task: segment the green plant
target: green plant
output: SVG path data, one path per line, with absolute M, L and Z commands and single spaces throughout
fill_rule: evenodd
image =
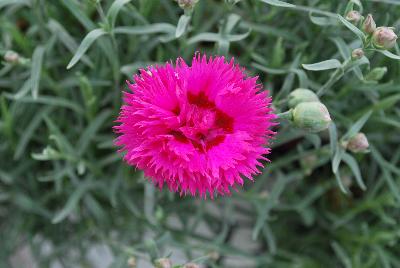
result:
M 372 34 L 363 31 L 363 19 L 350 22 L 345 19 L 348 13 L 355 10 L 362 15 L 371 12 L 378 26 L 400 26 L 400 3 L 395 0 L 336 1 L 324 0 L 301 0 L 290 3 L 276 0 L 201 0 L 191 9 L 184 10 L 173 0 L 82 0 L 2 0 L 0 4 L 1 54 L 4 58 L 0 72 L 0 267 L 10 267 L 10 258 L 21 245 L 29 245 L 40 267 L 48 267 L 55 260 L 65 267 L 95 266 L 86 257 L 88 250 L 99 243 L 107 246 L 115 257 L 110 267 L 128 267 L 134 260 L 152 262 L 180 251 L 186 255 L 173 264 L 183 264 L 189 261 L 215 267 L 399 267 L 400 149 L 399 145 L 400 60 L 398 43 L 390 50 L 377 49 L 372 42 Z M 122 162 L 113 143 L 112 126 L 118 112 L 125 83 L 138 69 L 147 65 L 161 63 L 177 57 L 190 58 L 195 51 L 232 56 L 251 73 L 260 75 L 259 81 L 271 92 L 277 112 L 287 112 L 288 95 L 297 88 L 307 88 L 317 93 L 321 102 L 328 108 L 332 121 L 328 131 L 312 133 L 296 128 L 287 120 L 281 119 L 271 156 L 272 161 L 254 183 L 248 183 L 232 196 L 205 201 L 158 191 L 144 179 L 142 174 Z M 346 142 L 362 131 L 370 144 L 369 154 L 355 154 L 346 150 Z M 368 75 L 375 68 L 387 68 L 382 77 Z M 51 252 L 44 254 L 41 250 L 44 244 L 51 243 Z M 352 55 L 353 49 L 363 49 L 363 54 Z

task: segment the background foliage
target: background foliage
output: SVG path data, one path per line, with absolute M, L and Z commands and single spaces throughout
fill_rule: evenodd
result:
M 125 89 L 125 83 L 140 67 L 169 60 L 181 56 L 190 61 L 195 51 L 232 56 L 270 90 L 278 111 L 286 111 L 285 97 L 296 87 L 305 87 L 317 91 L 327 81 L 334 70 L 315 72 L 304 69 L 302 65 L 333 59 L 343 62 L 361 43 L 355 34 L 344 26 L 336 14 L 344 15 L 348 1 L 331 0 L 297 0 L 294 7 L 275 0 L 199 1 L 193 12 L 182 10 L 175 1 L 165 0 L 80 1 L 74 0 L 1 0 L 0 5 L 1 55 L 12 49 L 20 55 L 17 62 L 2 61 L 0 72 L 1 113 L 0 124 L 0 267 L 9 267 L 11 256 L 23 245 L 29 245 L 40 267 L 47 267 L 55 261 L 63 267 L 90 267 L 95 265 L 86 259 L 90 247 L 100 244 L 108 247 L 114 257 L 111 267 L 128 267 L 127 258 L 134 257 L 143 264 L 161 257 L 174 257 L 178 251 L 184 254 L 173 262 L 180 265 L 193 260 L 208 267 L 400 267 L 400 170 L 399 166 L 400 156 L 400 62 L 375 52 L 368 52 L 364 63 L 346 72 L 340 80 L 329 85 L 321 100 L 328 107 L 334 123 L 329 131 L 310 135 L 282 121 L 272 147 L 271 162 L 254 183 L 250 182 L 231 197 L 219 197 L 213 201 L 187 197 L 156 190 L 143 178 L 141 173 L 123 163 L 114 146 L 112 127 L 121 103 L 121 90 Z M 363 14 L 372 13 L 378 25 L 400 27 L 400 4 L 397 0 L 362 1 Z M 346 154 L 336 142 L 357 122 L 371 143 L 371 152 L 367 154 Z M 376 67 L 387 67 L 387 72 L 381 80 L 367 79 L 369 70 Z M 392 52 L 399 55 L 398 44 Z M 51 249 L 43 251 L 44 244 Z

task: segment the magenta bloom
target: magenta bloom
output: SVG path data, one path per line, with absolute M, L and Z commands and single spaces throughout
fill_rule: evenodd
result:
M 258 168 L 263 166 L 262 162 L 270 151 L 267 147 L 269 139 L 275 134 L 271 129 L 276 117 L 269 106 L 271 101 L 267 91 L 261 91 L 261 87 L 256 81 L 258 77 L 247 77 L 243 70 L 232 61 L 226 62 L 224 57 L 208 57 L 196 54 L 190 67 L 181 58 L 177 59 L 175 68 L 170 62 L 163 66 L 151 66 L 134 76 L 134 84 L 127 82 L 132 93 L 125 92 L 123 105 L 115 129 L 119 136 L 116 140 L 116 145 L 121 146 L 121 151 L 125 152 L 124 160 L 129 164 L 143 170 L 146 176 L 161 189 L 165 183 L 171 191 L 206 197 L 208 191 L 212 199 L 214 194 L 230 194 L 230 189 L 243 184 L 243 176 L 253 181 L 253 175 L 260 173 Z

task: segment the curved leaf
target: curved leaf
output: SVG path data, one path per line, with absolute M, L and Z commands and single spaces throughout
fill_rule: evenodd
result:
M 362 31 L 355 26 L 340 15 L 338 13 L 338 19 L 350 30 L 355 34 L 356 34 L 361 41 L 364 41 L 366 36 L 365 35 Z
M 68 65 L 67 68 L 68 69 L 72 68 L 81 58 L 92 44 L 95 40 L 106 33 L 103 29 L 98 28 L 93 30 L 87 34 L 81 43 L 72 59 L 71 60 Z
M 278 0 L 260 0 L 263 2 L 267 4 L 274 5 L 272 6 L 285 7 L 295 7 L 295 5 L 282 1 Z
M 124 5 L 131 1 L 132 0 L 116 0 L 110 7 L 107 13 L 107 18 L 112 28 L 114 28 L 115 22 L 118 14 Z
M 344 153 L 342 157 L 342 160 L 349 166 L 353 173 L 356 179 L 356 181 L 360 188 L 365 191 L 367 188 L 362 178 L 360 170 L 357 162 L 354 158 L 354 157 L 347 153 Z
M 400 60 L 400 56 L 393 53 L 387 50 L 376 50 L 378 51 L 387 57 L 392 58 L 390 59 Z
M 191 18 L 191 16 L 185 15 L 185 14 L 181 16 L 179 20 L 176 28 L 175 37 L 178 38 L 184 34 L 187 28 Z
M 341 62 L 335 59 L 329 59 L 331 60 L 322 61 L 317 63 L 311 64 L 302 64 L 303 68 L 310 71 L 319 71 L 332 69 L 336 69 L 341 67 Z

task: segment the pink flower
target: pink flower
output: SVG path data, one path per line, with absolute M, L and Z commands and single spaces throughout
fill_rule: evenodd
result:
M 208 57 L 196 53 L 189 67 L 182 58 L 178 58 L 175 67 L 169 62 L 164 66 L 151 66 L 134 76 L 134 84 L 127 82 L 132 93 L 124 92 L 124 103 L 118 119 L 119 125 L 114 127 L 118 137 L 115 142 L 124 153 L 124 160 L 129 164 L 145 171 L 145 176 L 149 178 L 161 189 L 165 183 L 171 191 L 206 197 L 208 191 L 212 199 L 215 194 L 229 194 L 231 189 L 243 184 L 243 176 L 253 181 L 253 176 L 259 173 L 270 149 L 266 147 L 270 138 L 275 134 L 271 129 L 276 117 L 269 106 L 271 102 L 267 91 L 261 91 L 261 87 L 256 81 L 258 77 L 248 77 L 234 61 L 226 62 L 224 57 Z

